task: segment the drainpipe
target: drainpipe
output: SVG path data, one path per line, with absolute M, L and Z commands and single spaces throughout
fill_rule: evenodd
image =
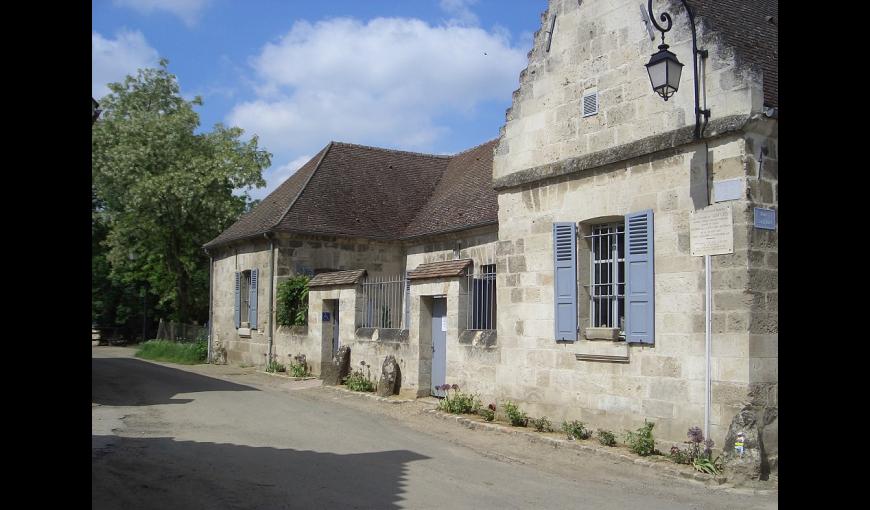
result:
M 273 352 L 273 302 L 274 274 L 275 261 L 274 238 L 272 233 L 267 233 L 263 235 L 270 241 L 270 262 L 268 296 L 268 333 L 267 337 L 268 341 L 268 359 L 271 360 Z
M 208 347 L 207 353 L 207 363 L 213 363 L 213 280 L 213 271 L 214 257 L 204 248 L 205 253 L 209 256 L 209 304 L 208 327 L 208 339 L 207 343 Z

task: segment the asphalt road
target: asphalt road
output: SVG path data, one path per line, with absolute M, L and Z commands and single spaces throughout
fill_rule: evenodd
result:
M 581 509 L 683 509 L 777 508 L 776 495 L 708 488 L 696 482 L 660 476 L 655 470 L 604 457 L 529 442 L 523 438 L 465 428 L 425 413 L 425 403 L 389 404 L 320 387 L 318 381 L 290 382 L 243 368 L 209 365 L 182 367 L 133 359 L 131 348 L 94 347 L 92 362 L 92 507 L 98 509 L 351 508 L 380 509 L 526 508 Z

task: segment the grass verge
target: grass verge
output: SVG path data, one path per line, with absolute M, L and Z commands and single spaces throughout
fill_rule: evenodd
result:
M 163 361 L 184 364 L 198 364 L 205 363 L 207 356 L 207 343 L 203 341 L 188 343 L 175 342 L 162 340 L 150 340 L 141 344 L 134 356 L 155 361 Z

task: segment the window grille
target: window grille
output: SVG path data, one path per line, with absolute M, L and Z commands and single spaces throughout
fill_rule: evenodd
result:
M 594 226 L 590 235 L 586 236 L 590 245 L 590 274 L 588 287 L 590 300 L 590 327 L 600 327 L 620 328 L 620 332 L 624 331 L 625 259 L 625 245 L 624 224 L 615 223 Z
M 363 297 L 363 307 L 359 321 L 360 327 L 407 329 L 406 318 L 403 307 L 404 295 L 407 289 L 406 278 L 399 276 L 369 276 L 360 284 Z
M 471 274 L 467 275 L 469 293 L 467 315 L 467 330 L 495 330 L 496 288 L 496 264 L 481 265 L 479 274 Z

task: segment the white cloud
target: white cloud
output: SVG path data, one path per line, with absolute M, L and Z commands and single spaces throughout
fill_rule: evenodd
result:
M 449 130 L 440 121 L 451 115 L 470 115 L 481 102 L 492 100 L 509 101 L 513 90 L 518 86 L 518 74 L 526 64 L 526 50 L 510 46 L 509 34 L 502 30 L 488 32 L 478 27 L 458 25 L 434 26 L 417 19 L 378 18 L 365 23 L 353 19 L 339 18 L 316 22 L 299 21 L 278 41 L 266 44 L 250 62 L 255 71 L 254 86 L 259 98 L 236 105 L 228 116 L 228 123 L 260 135 L 261 145 L 274 153 L 316 151 L 330 140 L 336 140 L 416 150 L 430 150 L 438 138 Z
M 142 32 L 121 30 L 117 33 L 115 39 L 107 39 L 96 32 L 92 32 L 92 94 L 94 98 L 98 99 L 110 92 L 106 85 L 111 82 L 121 82 L 127 74 L 135 76 L 137 69 L 148 67 L 156 67 L 159 59 L 158 52 L 148 44 Z
M 211 0 L 115 0 L 115 5 L 134 9 L 144 14 L 149 14 L 156 10 L 162 10 L 167 11 L 183 20 L 186 25 L 191 26 L 195 25 L 198 21 L 202 10 L 209 4 Z
M 440 8 L 454 17 L 449 22 L 467 25 L 477 25 L 479 20 L 477 16 L 471 11 L 470 6 L 475 4 L 478 0 L 440 0 Z

